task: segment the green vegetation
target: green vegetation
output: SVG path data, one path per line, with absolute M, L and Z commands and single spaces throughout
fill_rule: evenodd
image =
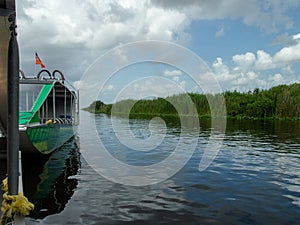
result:
M 193 93 L 188 94 L 195 106 L 200 117 L 211 117 L 211 110 L 207 100 L 208 98 L 214 103 L 213 105 L 217 107 L 222 103 L 221 95 L 225 96 L 227 115 L 229 117 L 235 118 L 266 119 L 281 119 L 300 120 L 300 84 L 296 83 L 289 85 L 280 85 L 267 90 L 256 89 L 247 93 L 241 93 L 236 91 L 232 92 L 228 91 L 222 94 L 208 95 Z M 185 94 L 180 94 L 164 98 L 159 98 L 148 100 L 141 100 L 137 101 L 129 99 L 118 102 L 113 105 L 104 103 L 100 101 L 95 101 L 88 107 L 84 109 L 94 113 L 103 113 L 110 114 L 113 106 L 115 111 L 113 112 L 123 114 L 130 111 L 130 117 L 140 117 L 144 115 L 161 116 L 178 116 L 178 112 L 183 115 L 191 115 L 192 110 L 191 105 L 187 103 Z M 216 107 L 213 111 L 218 113 Z M 217 114 L 213 116 L 218 116 Z
M 83 109 L 84 110 L 94 113 L 99 113 L 110 114 L 112 106 L 112 104 L 105 104 L 101 101 L 94 101 L 90 106 Z

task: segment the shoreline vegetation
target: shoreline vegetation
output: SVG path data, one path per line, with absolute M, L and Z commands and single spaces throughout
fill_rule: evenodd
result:
M 174 103 L 178 109 L 179 106 L 181 110 L 181 116 L 197 116 L 200 118 L 211 118 L 211 111 L 207 99 L 208 97 L 213 106 L 216 107 L 214 117 L 218 117 L 218 112 L 217 108 L 222 102 L 222 94 L 224 97 L 226 106 L 227 118 L 234 119 L 270 120 L 283 120 L 300 121 L 300 82 L 288 85 L 281 85 L 273 87 L 268 90 L 255 89 L 246 93 L 242 93 L 235 91 L 227 91 L 221 94 L 201 94 L 197 93 L 179 94 L 163 98 L 136 100 L 129 99 L 120 101 L 113 104 L 106 104 L 99 100 L 95 101 L 85 108 L 82 109 L 93 113 L 98 113 L 111 114 L 113 109 L 113 114 L 121 116 L 129 114 L 130 118 L 152 118 L 157 116 L 162 117 L 180 117 L 176 109 L 170 102 Z M 187 94 L 193 102 L 198 114 L 191 114 L 192 110 L 190 106 L 186 103 L 186 100 Z

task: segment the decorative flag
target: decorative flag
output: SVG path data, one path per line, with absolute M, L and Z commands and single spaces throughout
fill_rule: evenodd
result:
M 35 53 L 36 63 L 37 66 L 38 64 L 42 67 L 40 68 L 45 68 L 45 66 L 42 62 L 37 53 Z

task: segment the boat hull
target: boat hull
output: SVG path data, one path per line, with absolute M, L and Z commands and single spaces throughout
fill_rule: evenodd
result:
M 48 154 L 54 151 L 68 141 L 72 137 L 73 137 L 76 131 L 76 127 L 71 124 L 58 124 L 54 123 L 52 124 L 48 124 L 33 126 L 22 128 L 20 128 L 20 151 L 27 153 L 33 153 Z

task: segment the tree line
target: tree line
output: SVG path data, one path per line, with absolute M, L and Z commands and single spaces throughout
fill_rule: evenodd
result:
M 263 119 L 287 119 L 300 120 L 300 84 L 298 83 L 287 85 L 280 85 L 267 90 L 255 89 L 246 93 L 242 93 L 237 91 L 227 91 L 221 94 L 201 94 L 197 93 L 179 94 L 163 98 L 136 100 L 129 99 L 127 100 L 123 100 L 113 104 L 106 104 L 101 101 L 95 101 L 88 107 L 84 109 L 94 113 L 102 113 L 111 114 L 113 108 L 113 113 L 130 113 L 131 117 L 142 115 L 170 115 L 175 116 L 179 114 L 187 115 L 196 114 L 201 117 L 211 117 L 211 111 L 217 112 L 214 116 L 218 116 L 218 107 L 222 103 L 222 99 L 225 99 L 226 111 L 228 117 L 240 118 Z M 187 94 L 192 101 L 191 105 L 187 100 Z M 196 113 L 193 109 L 194 106 L 197 111 Z M 212 111 L 210 107 L 216 107 Z M 211 106 L 207 99 L 210 99 Z

